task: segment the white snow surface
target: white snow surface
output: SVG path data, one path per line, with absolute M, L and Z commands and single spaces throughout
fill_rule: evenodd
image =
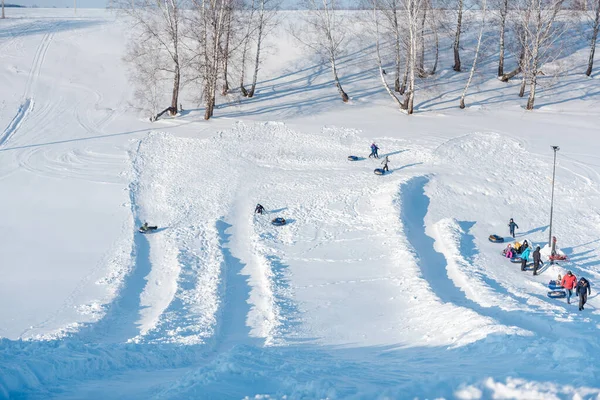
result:
M 0 243 L 0 399 L 339 399 L 445 398 L 600 399 L 600 305 L 595 286 L 600 276 L 599 155 L 600 81 L 578 74 L 588 57 L 584 44 L 559 61 L 574 68 L 559 86 L 542 85 L 535 112 L 525 112 L 514 94 L 517 83 L 503 84 L 493 78 L 493 57 L 485 58 L 464 111 L 456 107 L 466 73 L 446 83 L 450 68 L 443 68 L 439 77 L 423 83 L 417 95 L 417 113 L 411 117 L 399 113 L 379 85 L 371 48 L 356 40 L 357 53 L 339 63 L 343 82 L 352 99 L 349 105 L 339 101 L 326 69 L 297 44 L 283 26 L 271 37 L 255 100 L 219 98 L 214 120 L 203 121 L 203 109 L 192 109 L 181 116 L 150 123 L 136 105 L 122 59 L 127 23 L 104 10 L 84 10 L 75 18 L 64 10 L 10 10 L 11 18 L 0 22 Z M 538 277 L 501 257 L 504 245 L 488 242 L 490 233 L 508 238 L 508 219 L 518 222 L 517 238 L 543 247 L 547 242 L 554 143 L 561 145 L 557 162 L 553 232 L 568 261 L 544 265 Z M 583 312 L 563 299 L 548 299 L 547 282 L 569 270 L 592 281 L 592 293 Z M 390 174 L 373 175 L 381 160 L 366 158 L 373 140 L 390 159 Z M 146 220 L 160 229 L 143 235 L 135 229 Z M 287 224 L 278 228 L 270 223 L 274 217 L 285 217 Z M 266 207 L 265 215 L 252 213 L 257 202 Z M 450 52 L 442 54 L 441 64 L 450 66 Z

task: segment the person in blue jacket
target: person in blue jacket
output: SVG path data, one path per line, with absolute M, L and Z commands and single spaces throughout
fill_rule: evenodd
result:
M 521 271 L 525 271 L 531 250 L 531 248 L 532 247 L 528 246 L 527 247 L 521 254 Z
M 519 229 L 518 225 L 514 222 L 513 218 L 511 218 L 508 225 L 510 230 L 510 234 L 514 239 L 515 237 L 515 228 Z
M 370 153 L 369 158 L 373 157 L 375 158 L 379 158 L 378 153 L 379 148 L 378 147 L 374 142 L 371 146 L 371 155 Z

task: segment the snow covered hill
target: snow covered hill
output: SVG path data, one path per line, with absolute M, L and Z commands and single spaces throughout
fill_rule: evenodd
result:
M 14 10 L 16 17 L 0 22 L 0 275 L 0 399 L 27 399 L 354 398 L 481 398 L 568 399 L 600 398 L 600 303 L 595 290 L 600 277 L 599 127 L 600 81 L 574 72 L 564 79 L 570 86 L 543 86 L 535 112 L 525 112 L 514 95 L 514 86 L 478 75 L 467 110 L 456 107 L 465 76 L 424 82 L 415 116 L 400 115 L 379 84 L 369 45 L 341 63 L 340 70 L 351 104 L 341 103 L 326 71 L 299 47 L 284 27 L 269 39 L 272 55 L 266 62 L 254 100 L 223 99 L 210 122 L 202 120 L 202 109 L 192 109 L 180 116 L 150 123 L 136 107 L 123 60 L 125 22 L 102 10 L 86 10 L 75 19 L 62 10 Z M 570 261 L 544 267 L 538 277 L 501 257 L 502 245 L 487 241 L 492 232 L 508 239 L 508 218 L 518 222 L 517 239 L 542 245 L 547 242 L 553 155 L 550 145 L 558 145 L 553 233 Z M 592 281 L 592 292 L 584 312 L 560 299 L 547 298 L 547 281 L 569 270 Z M 575 66 L 585 63 L 586 51 L 582 46 L 560 61 Z M 390 173 L 380 177 L 373 173 L 389 155 Z M 443 54 L 441 76 L 451 74 L 450 54 Z M 381 159 L 367 158 L 372 141 L 379 145 Z M 136 228 L 146 221 L 159 229 L 143 235 Z M 252 213 L 257 202 L 267 208 L 264 215 Z M 275 217 L 286 218 L 285 227 L 270 224 Z

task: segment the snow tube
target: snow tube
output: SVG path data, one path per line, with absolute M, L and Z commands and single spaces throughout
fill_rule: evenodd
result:
M 561 290 L 563 289 L 559 282 L 552 280 L 548 282 L 548 288 L 552 290 Z
M 286 220 L 284 218 L 280 217 L 279 217 L 272 220 L 272 224 L 276 226 L 282 226 L 286 224 Z
M 374 170 L 374 173 L 377 175 L 384 175 L 385 171 L 382 169 L 378 168 Z
M 503 243 L 505 239 L 497 235 L 494 234 L 489 236 L 489 241 L 493 242 L 494 243 Z
M 566 296 L 566 292 L 561 290 L 554 290 L 548 292 L 547 295 L 550 298 L 565 298 Z
M 509 260 L 513 263 L 519 263 L 519 265 L 522 261 L 523 260 L 519 257 L 514 257 Z
M 146 230 L 142 229 L 142 227 L 141 227 L 138 229 L 140 233 L 148 233 L 154 231 L 158 229 L 157 226 L 148 226 Z
M 346 158 L 350 161 L 356 161 L 360 158 L 359 157 L 350 155 L 351 156 L 349 156 Z

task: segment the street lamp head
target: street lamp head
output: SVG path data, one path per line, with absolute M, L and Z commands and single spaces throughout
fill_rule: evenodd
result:
M 559 150 L 560 150 L 559 146 L 551 146 L 552 148 L 555 152 Z

